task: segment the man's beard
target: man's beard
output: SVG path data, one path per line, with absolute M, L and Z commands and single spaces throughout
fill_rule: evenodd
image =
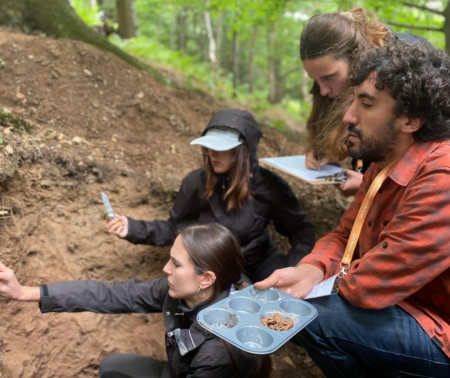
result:
M 373 136 L 369 137 L 365 136 L 363 132 L 351 124 L 347 126 L 349 132 L 356 134 L 360 140 L 360 144 L 359 147 L 355 147 L 353 142 L 349 141 L 347 142 L 348 152 L 351 157 L 355 159 L 360 159 L 366 162 L 381 162 L 386 160 L 393 155 L 395 145 L 397 144 L 398 138 L 395 128 L 396 117 L 393 117 L 379 128 L 379 132 Z

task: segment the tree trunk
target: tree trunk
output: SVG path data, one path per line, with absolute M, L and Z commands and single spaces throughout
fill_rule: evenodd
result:
M 279 58 L 277 53 L 276 52 L 274 53 L 275 59 L 275 66 L 274 64 L 275 71 L 275 103 L 279 103 L 283 99 L 285 95 L 284 80 L 284 76 L 282 73 L 282 67 L 283 61 Z
M 178 15 L 177 19 L 178 27 L 178 49 L 184 52 L 186 52 L 187 42 L 187 25 L 186 20 L 187 8 L 183 7 Z
M 0 0 L 0 25 L 14 27 L 28 33 L 38 30 L 50 36 L 60 38 L 66 38 L 81 41 L 98 47 L 114 54 L 137 69 L 144 70 L 150 73 L 160 82 L 166 83 L 166 79 L 156 70 L 137 59 L 129 55 L 111 43 L 105 38 L 85 24 L 74 11 L 67 0 L 54 0 L 50 1 L 34 0 Z
M 445 19 L 443 29 L 445 36 L 445 50 L 447 54 L 450 54 L 450 1 L 448 1 L 448 3 L 445 9 L 443 10 L 442 15 L 443 15 Z
M 170 49 L 174 51 L 175 49 L 176 51 L 176 46 L 175 42 L 177 23 L 177 16 L 173 17 L 171 26 L 170 31 L 169 40 L 170 38 Z
M 233 34 L 233 98 L 237 97 L 237 90 L 239 74 L 239 48 L 238 35 L 238 31 L 234 27 Z
M 308 87 L 308 75 L 305 69 L 302 66 L 301 73 L 301 100 L 308 102 L 312 101 L 311 100 Z
M 277 103 L 277 83 L 276 66 L 275 49 L 276 33 L 275 22 L 271 22 L 269 26 L 268 35 L 268 50 L 269 54 L 268 59 L 268 70 L 269 92 L 269 103 Z
M 254 86 L 254 57 L 255 47 L 258 31 L 258 26 L 255 26 L 253 30 L 249 54 L 249 92 L 253 94 Z
M 137 18 L 135 13 L 134 4 L 134 0 L 116 0 L 116 7 L 117 19 L 119 26 L 118 33 L 122 39 L 126 39 L 136 37 L 137 25 Z
M 217 68 L 216 47 L 216 42 L 213 34 L 211 20 L 211 15 L 209 11 L 210 10 L 205 10 L 204 14 L 205 20 L 205 26 L 209 43 L 209 57 L 211 62 L 214 75 L 217 79 L 217 72 L 218 66 Z M 208 0 L 206 3 L 207 8 L 208 8 L 210 4 Z
M 217 45 L 216 50 L 217 66 L 219 70 L 221 66 L 220 62 L 221 58 L 222 33 L 223 35 L 223 10 L 221 10 L 217 19 L 216 30 L 216 39 Z
M 157 42 L 160 43 L 161 43 L 161 38 L 164 26 L 164 12 L 162 9 L 161 12 L 159 16 L 158 23 L 157 38 Z

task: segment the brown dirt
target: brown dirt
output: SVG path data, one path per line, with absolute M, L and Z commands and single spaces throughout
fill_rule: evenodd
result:
M 272 316 L 264 319 L 261 319 L 261 323 L 265 326 L 274 330 L 279 331 L 285 331 L 289 330 L 293 328 L 294 324 L 293 320 L 289 318 L 285 319 L 283 319 L 279 313 L 277 313 Z
M 112 55 L 79 42 L 30 36 L 4 29 L 0 33 L 0 109 L 28 121 L 33 127 L 31 135 L 0 127 L 0 168 L 0 261 L 14 270 L 22 284 L 32 286 L 64 280 L 91 279 L 107 280 L 137 278 L 147 280 L 163 276 L 162 269 L 168 257 L 168 248 L 135 246 L 104 233 L 104 210 L 100 197 L 100 191 L 108 192 L 113 208 L 119 213 L 141 219 L 166 218 L 181 180 L 187 173 L 201 164 L 200 152 L 188 142 L 198 135 L 217 108 L 186 91 L 173 91 L 162 86 L 147 74 L 136 71 Z M 37 305 L 0 299 L 0 378 L 98 377 L 98 365 L 105 355 L 116 352 L 138 353 L 165 360 L 163 325 L 161 314 L 147 315 L 41 314 Z M 321 236 L 334 227 L 348 202 L 331 187 L 315 188 L 287 177 Z M 274 377 L 321 377 L 321 373 L 302 349 L 288 343 L 273 355 Z M 258 150 L 261 157 L 300 153 L 301 147 L 287 141 L 285 136 L 271 129 L 264 129 L 265 135 Z M 287 241 L 272 231 L 282 249 L 286 250 Z

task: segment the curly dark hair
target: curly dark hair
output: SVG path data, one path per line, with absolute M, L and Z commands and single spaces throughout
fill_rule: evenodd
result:
M 374 71 L 378 72 L 376 88 L 380 90 L 387 86 L 391 96 L 398 102 L 394 111 L 395 116 L 402 114 L 412 117 L 420 117 L 424 119 L 423 126 L 413 134 L 416 141 L 442 141 L 450 138 L 450 58 L 443 51 L 423 42 L 417 42 L 411 45 L 399 41 L 387 46 L 367 51 L 356 60 L 352 68 L 348 81 L 350 86 L 358 86 Z

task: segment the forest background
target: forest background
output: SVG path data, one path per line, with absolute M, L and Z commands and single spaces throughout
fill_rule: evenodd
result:
M 450 47 L 450 12 L 447 1 L 427 1 L 421 0 L 399 1 L 373 0 L 343 1 L 323 0 L 319 1 L 299 0 L 72 0 L 71 5 L 86 23 L 108 36 L 111 42 L 126 51 L 146 61 L 171 80 L 178 81 L 185 88 L 194 88 L 208 94 L 217 99 L 238 101 L 242 106 L 255 112 L 270 111 L 268 123 L 282 131 L 286 129 L 285 121 L 288 117 L 301 124 L 305 121 L 310 111 L 309 89 L 311 84 L 299 58 L 299 41 L 302 29 L 312 15 L 325 12 L 345 11 L 357 6 L 365 7 L 370 17 L 379 18 L 396 31 L 413 33 L 424 37 L 437 47 L 444 49 Z

